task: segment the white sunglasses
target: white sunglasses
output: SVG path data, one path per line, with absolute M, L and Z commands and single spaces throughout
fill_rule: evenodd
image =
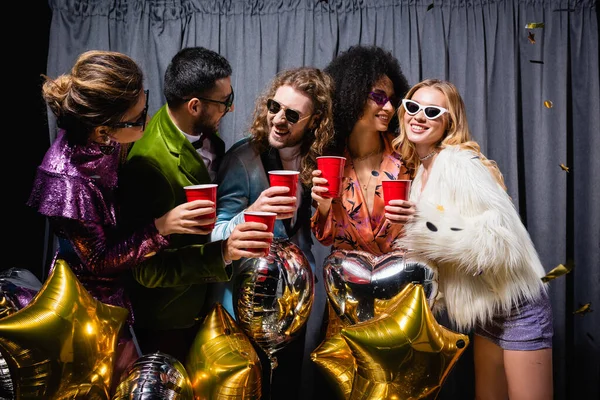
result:
M 418 114 L 422 109 L 424 112 L 424 114 L 427 119 L 432 120 L 437 118 L 448 111 L 448 110 L 442 107 L 436 106 L 424 106 L 413 100 L 407 99 L 403 99 L 402 104 L 407 113 L 412 116 Z

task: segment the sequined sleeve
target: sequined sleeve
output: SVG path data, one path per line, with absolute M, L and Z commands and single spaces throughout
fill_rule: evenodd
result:
M 134 231 L 124 231 L 118 227 L 102 225 L 97 223 L 61 217 L 51 217 L 50 222 L 57 236 L 68 240 L 87 272 L 100 276 L 110 276 L 133 267 L 168 245 L 168 240 L 157 232 L 154 222 Z

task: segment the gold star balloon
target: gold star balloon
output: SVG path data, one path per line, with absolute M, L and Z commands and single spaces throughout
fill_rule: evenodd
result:
M 262 369 L 259 357 L 245 333 L 238 327 L 233 319 L 220 303 L 215 303 L 199 330 L 187 358 L 186 367 L 191 379 L 195 397 L 197 399 L 229 400 L 244 399 L 259 399 L 261 395 L 261 383 Z
M 83 287 L 64 260 L 57 259 L 50 275 L 38 293 L 26 307 L 0 320 L 0 352 L 8 365 L 17 399 L 108 399 L 118 334 L 129 312 L 124 308 L 107 305 L 93 298 Z
M 402 400 L 415 399 L 432 399 L 436 398 L 446 377 L 466 348 L 469 342 L 468 336 L 451 331 L 438 324 L 429 307 L 423 288 L 420 284 L 409 283 L 395 298 L 387 310 L 375 318 L 342 329 L 340 335 L 346 343 L 355 362 L 355 370 L 351 391 L 343 398 L 352 400 L 369 398 Z M 320 364 L 333 381 L 339 385 L 339 392 L 347 393 L 342 371 L 348 363 L 344 361 L 337 361 L 330 357 L 331 366 L 327 367 L 324 362 Z M 326 340 L 313 354 L 313 360 L 326 355 L 327 346 L 337 346 L 339 352 L 344 353 L 344 347 L 337 342 L 339 337 L 335 336 Z

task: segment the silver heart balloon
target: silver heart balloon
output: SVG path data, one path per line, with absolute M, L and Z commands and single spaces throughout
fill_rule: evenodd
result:
M 272 243 L 268 257 L 247 259 L 242 263 L 233 283 L 233 303 L 237 321 L 242 330 L 261 347 L 271 359 L 272 367 L 276 367 L 275 353 L 296 338 L 306 323 L 312 307 L 314 296 L 314 277 L 308 260 L 298 246 L 286 239 L 275 239 Z
M 424 260 L 405 256 L 405 253 L 400 251 L 378 256 L 362 251 L 336 250 L 329 255 L 324 261 L 323 271 L 325 287 L 331 306 L 343 321 L 351 325 L 372 319 L 386 309 L 389 302 L 404 288 L 407 283 L 414 282 L 423 286 L 429 305 L 433 307 L 438 288 L 437 278 L 434 269 Z
M 192 400 L 194 396 L 191 382 L 188 374 L 181 362 L 169 355 L 157 351 L 156 353 L 144 355 L 137 359 L 129 368 L 126 375 L 121 381 L 112 400 Z

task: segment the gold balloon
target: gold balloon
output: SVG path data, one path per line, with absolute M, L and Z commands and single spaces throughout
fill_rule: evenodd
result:
M 261 381 L 262 369 L 260 360 L 248 337 L 244 333 L 236 324 L 234 320 L 220 303 L 215 303 L 199 330 L 193 343 L 187 358 L 186 368 L 191 378 L 195 399 L 229 400 L 242 399 L 259 399 L 261 395 Z
M 0 351 L 9 367 L 17 399 L 108 399 L 118 334 L 129 312 L 124 308 L 107 305 L 93 298 L 83 287 L 64 260 L 57 259 L 52 272 L 38 293 L 26 307 L 0 320 Z
M 468 336 L 451 331 L 438 324 L 430 309 L 422 285 L 409 283 L 395 298 L 386 311 L 374 318 L 342 329 L 339 336 L 344 339 L 355 362 L 355 372 L 352 384 L 352 389 L 348 394 L 347 385 L 342 372 L 348 363 L 337 355 L 337 359 L 329 357 L 330 365 L 316 361 L 326 355 L 327 346 L 336 347 L 340 353 L 346 352 L 336 336 L 325 340 L 313 354 L 313 358 L 339 387 L 339 392 L 345 394 L 343 398 L 352 400 L 369 398 L 402 400 L 415 399 L 436 399 L 445 379 L 464 351 L 469 343 Z

